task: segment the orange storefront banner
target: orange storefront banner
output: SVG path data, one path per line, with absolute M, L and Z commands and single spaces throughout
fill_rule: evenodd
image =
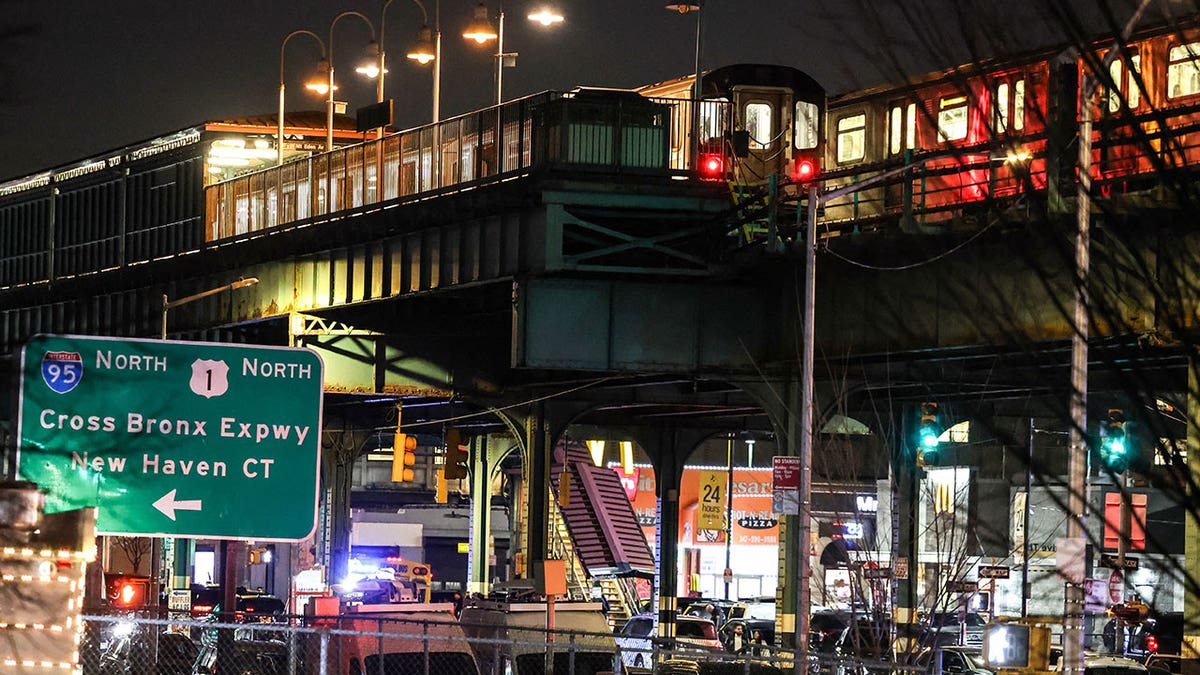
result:
M 734 468 L 731 543 L 735 545 L 749 545 L 778 546 L 778 522 L 772 511 L 772 468 Z M 720 468 L 688 468 L 684 469 L 681 481 L 679 500 L 680 509 L 679 520 L 680 544 L 686 546 L 725 545 L 724 531 L 697 528 L 698 520 L 702 472 L 716 471 L 727 476 L 727 470 Z M 649 544 L 654 546 L 656 514 L 656 484 L 654 470 L 647 466 L 640 466 L 631 502 Z M 631 494 L 627 483 L 626 495 Z M 620 467 L 615 467 L 616 472 L 621 473 Z

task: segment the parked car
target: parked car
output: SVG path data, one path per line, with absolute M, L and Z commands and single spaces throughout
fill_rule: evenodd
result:
M 679 613 L 683 616 L 690 616 L 713 620 L 715 624 L 723 624 L 729 619 L 736 603 L 732 601 L 701 598 L 695 599 Z M 715 619 L 712 614 L 707 608 L 711 605 L 717 612 Z
M 1161 613 L 1149 618 L 1134 630 L 1128 644 L 1127 655 L 1143 661 L 1153 654 L 1180 654 L 1184 627 L 1184 617 L 1182 613 Z
M 847 613 L 836 610 L 820 610 L 811 615 L 810 622 L 809 647 L 811 651 L 826 654 L 833 653 L 843 634 L 849 626 L 850 618 Z
M 1144 665 L 1130 658 L 1109 656 L 1101 656 L 1096 654 L 1088 653 L 1084 655 L 1085 675 L 1148 675 L 1148 670 Z M 1050 671 L 1062 671 L 1062 654 L 1060 649 L 1053 649 L 1050 664 Z
M 628 620 L 616 640 L 622 652 L 622 661 L 627 667 L 640 668 L 653 668 L 654 646 L 657 639 L 658 619 L 656 614 L 650 613 L 636 616 Z M 676 619 L 676 649 L 685 651 L 690 648 L 698 650 L 722 650 L 722 645 L 718 637 L 716 627 L 710 620 L 694 616 L 682 615 Z
M 994 675 L 995 671 L 987 667 L 983 660 L 981 650 L 977 648 L 952 645 L 925 648 L 916 658 L 916 663 L 925 668 L 925 672 L 931 675 L 957 674 L 976 675 Z
M 286 621 L 286 606 L 280 598 L 263 592 L 238 587 L 236 598 L 236 621 L 251 623 L 269 623 Z M 222 587 L 218 585 L 206 585 L 194 584 L 192 588 L 192 603 L 191 612 L 193 619 L 201 619 L 207 617 L 221 604 L 223 597 Z
M 1163 675 L 1167 673 L 1178 675 L 1182 672 L 1183 665 L 1181 656 L 1177 654 L 1153 654 L 1146 658 L 1144 664 L 1152 675 Z
M 753 640 L 756 630 L 762 642 L 769 644 L 773 643 L 775 631 L 775 605 L 773 599 L 756 599 L 740 601 L 729 606 L 725 615 L 726 619 L 724 623 L 718 627 L 718 634 L 722 643 L 727 643 L 731 637 L 734 626 L 741 625 L 746 639 Z
M 922 643 L 928 646 L 939 646 L 957 644 L 978 648 L 982 647 L 983 634 L 987 621 L 977 612 L 940 611 L 930 613 L 923 618 L 922 625 L 924 632 Z

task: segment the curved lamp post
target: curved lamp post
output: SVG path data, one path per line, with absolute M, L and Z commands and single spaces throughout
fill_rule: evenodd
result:
M 333 38 L 335 25 L 342 19 L 349 16 L 359 17 L 368 27 L 371 33 L 371 42 L 377 44 L 375 27 L 368 17 L 360 12 L 351 10 L 343 12 L 334 17 L 330 25 L 328 41 L 327 60 L 328 80 L 327 101 L 327 128 L 326 153 L 333 150 L 334 100 L 334 93 L 335 89 L 334 78 L 333 48 L 334 44 Z
M 280 48 L 279 106 L 278 114 L 277 145 L 277 163 L 281 165 L 283 160 L 284 123 L 285 107 L 284 57 L 286 45 L 291 38 L 302 34 L 310 36 L 317 41 L 321 48 L 321 57 L 324 62 L 326 58 L 326 47 L 324 42 L 316 33 L 303 29 L 290 32 L 284 39 Z
M 441 53 L 440 14 L 440 2 L 435 7 L 435 26 L 432 31 L 429 27 L 429 16 L 425 4 L 420 0 L 412 0 L 421 10 L 423 19 L 422 26 L 418 33 L 418 41 L 406 56 L 422 65 L 434 62 L 432 116 L 433 122 L 439 121 L 440 109 L 440 75 Z M 369 77 L 378 77 L 377 90 L 377 102 L 382 103 L 384 99 L 384 85 L 386 73 L 385 37 L 386 27 L 386 12 L 394 0 L 386 0 L 380 13 L 378 48 L 378 64 L 358 70 Z
M 700 121 L 699 111 L 702 94 L 702 74 L 700 64 L 702 28 L 702 16 L 700 0 L 693 2 L 678 2 L 666 5 L 665 8 L 683 15 L 694 12 L 696 16 L 696 24 L 693 91 L 692 96 L 691 133 L 692 141 L 689 145 L 691 150 L 693 163 L 697 163 L 699 159 L 700 131 L 699 127 Z

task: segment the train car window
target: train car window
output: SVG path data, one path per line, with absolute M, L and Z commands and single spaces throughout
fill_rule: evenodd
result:
M 798 100 L 795 105 L 795 118 L 793 146 L 798 149 L 812 149 L 817 147 L 818 141 L 819 112 L 816 104 Z
M 1025 79 L 1018 79 L 1014 82 L 1005 81 L 996 85 L 993 98 L 993 128 L 996 134 L 1002 134 L 1011 131 L 1022 131 L 1024 124 Z
M 718 99 L 716 100 L 705 100 L 700 105 L 700 116 L 701 140 L 706 140 L 722 136 L 721 125 L 722 113 L 727 103 L 727 99 Z
M 1014 84 L 1014 88 L 1012 114 L 1012 128 L 1016 131 L 1021 131 L 1024 127 L 1024 116 L 1025 112 L 1024 108 L 1025 100 L 1025 79 L 1018 79 Z
M 1168 52 L 1167 92 L 1169 98 L 1176 98 L 1200 93 L 1200 67 L 1197 63 L 1197 58 L 1200 58 L 1200 41 L 1173 47 Z
M 916 103 L 894 103 L 889 110 L 888 125 L 889 153 L 896 156 L 907 149 L 914 149 L 916 145 Z
M 839 119 L 837 126 L 837 163 L 846 163 L 860 161 L 865 157 L 865 114 L 861 114 L 851 115 Z
M 745 130 L 750 133 L 750 149 L 765 149 L 771 145 L 772 137 L 772 130 L 771 107 L 768 103 L 748 103 L 745 108 Z
M 1119 59 L 1110 64 L 1110 74 L 1112 82 L 1116 84 L 1116 88 L 1110 88 L 1108 95 L 1108 113 L 1117 112 L 1122 106 L 1123 98 L 1130 110 L 1138 107 L 1140 101 L 1139 88 L 1137 82 L 1136 73 L 1140 72 L 1140 55 L 1133 55 L 1130 60 L 1132 67 L 1127 77 L 1123 78 L 1124 64 Z
M 939 140 L 943 142 L 966 139 L 968 128 L 968 109 L 966 96 L 945 97 L 940 100 L 937 120 Z

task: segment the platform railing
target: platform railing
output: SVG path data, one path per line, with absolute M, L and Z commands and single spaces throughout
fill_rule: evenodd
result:
M 675 173 L 686 171 L 690 157 L 676 150 L 685 132 L 679 127 L 690 119 L 691 101 L 646 98 L 621 92 L 545 92 L 438 122 L 319 154 L 208 186 L 205 192 L 206 203 L 205 240 L 211 242 L 269 230 L 383 202 L 425 197 L 480 185 L 552 165 L 602 171 Z M 724 134 L 726 130 L 713 126 L 708 133 Z

